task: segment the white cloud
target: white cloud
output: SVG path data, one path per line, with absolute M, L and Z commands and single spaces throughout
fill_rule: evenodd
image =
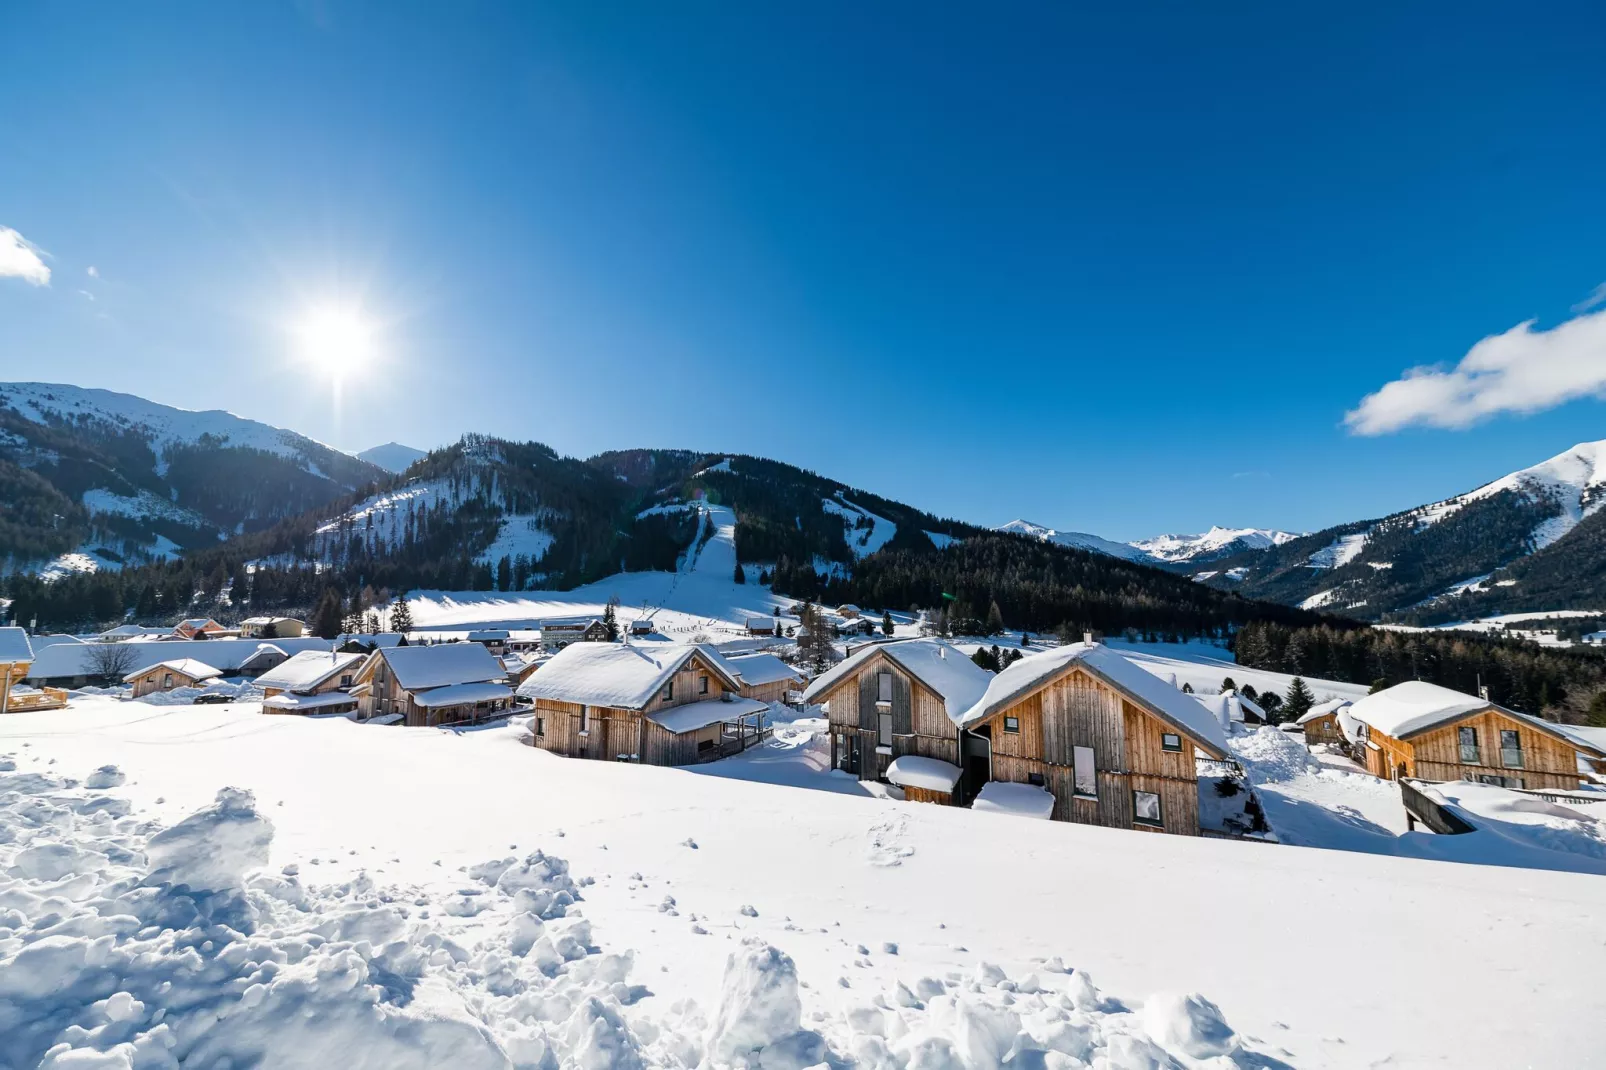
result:
M 1532 414 L 1583 397 L 1606 398 L 1606 309 L 1577 316 L 1549 330 L 1535 330 L 1531 320 L 1480 341 L 1453 367 L 1416 367 L 1366 397 L 1344 419 L 1353 434 L 1382 435 L 1413 426 L 1463 429 L 1500 413 Z
M 1596 287 L 1588 297 L 1571 308 L 1574 313 L 1582 313 L 1606 303 L 1606 281 Z
M 89 277 L 98 279 L 100 276 L 97 267 L 91 264 L 86 270 L 87 274 Z
M 95 295 L 91 292 L 80 288 L 77 292 L 92 302 L 96 300 Z
M 48 285 L 51 274 L 50 268 L 44 263 L 37 248 L 16 231 L 0 225 L 0 278 L 17 277 L 37 286 Z

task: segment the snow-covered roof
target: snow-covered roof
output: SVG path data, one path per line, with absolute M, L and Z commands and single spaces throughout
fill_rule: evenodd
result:
M 255 650 L 242 663 L 242 667 L 249 665 L 259 658 L 276 655 L 282 657 L 288 657 L 285 651 L 277 645 L 263 642 L 259 644 Z
M 357 698 L 349 693 L 338 691 L 327 692 L 311 695 L 303 695 L 287 691 L 263 700 L 263 708 L 278 709 L 298 712 L 345 704 L 356 704 Z
M 379 633 L 343 633 L 336 637 L 332 645 L 336 647 L 343 645 L 349 641 L 355 641 L 365 646 L 372 646 L 383 649 L 397 646 L 403 637 L 403 633 L 395 632 L 381 632 Z
M 1343 707 L 1351 705 L 1351 701 L 1343 698 L 1333 698 L 1312 706 L 1308 712 L 1296 720 L 1296 724 L 1303 725 L 1329 714 L 1335 714 Z
M 1373 729 L 1391 737 L 1400 738 L 1493 706 L 1488 700 L 1423 681 L 1408 681 L 1364 697 L 1351 705 L 1350 714 Z
M 751 616 L 746 618 L 745 625 L 749 630 L 773 629 L 778 622 L 773 616 Z
M 903 755 L 893 760 L 887 770 L 887 779 L 894 785 L 941 792 L 952 791 L 962 775 L 960 768 L 943 760 L 915 755 Z
M 1051 818 L 1055 800 L 1053 795 L 1045 789 L 1027 784 L 997 781 L 990 781 L 984 785 L 974 801 L 971 808 L 978 811 L 1000 813 L 1047 820 Z
M 513 691 L 505 685 L 488 682 L 473 682 L 445 686 L 414 695 L 414 703 L 427 708 L 443 707 L 512 698 Z
M 171 629 L 146 627 L 133 624 L 126 624 L 98 633 L 103 637 L 118 637 L 148 635 L 167 634 Z
M 756 700 L 738 698 L 727 702 L 719 697 L 662 709 L 647 713 L 645 718 L 673 733 L 683 733 L 697 730 L 712 724 L 768 710 L 767 704 Z
M 1074 667 L 1084 668 L 1185 734 L 1220 758 L 1225 756 L 1227 748 L 1224 732 L 1216 715 L 1193 697 L 1182 692 L 1102 643 L 1075 643 L 1019 659 L 992 679 L 984 696 L 957 720 L 961 727 L 973 726 L 1000 712 Z
M 827 672 L 816 678 L 804 692 L 804 702 L 812 702 L 855 674 L 876 655 L 883 654 L 943 699 L 948 716 L 956 721 L 981 698 L 994 678 L 993 674 L 977 665 L 954 646 L 940 639 L 921 638 L 864 646 Z
M 737 673 L 712 647 L 689 644 L 647 644 L 577 643 L 562 649 L 518 689 L 522 697 L 631 709 L 645 709 L 674 673 L 694 654 L 699 654 L 721 675 L 728 690 L 739 689 Z
M 763 653 L 725 656 L 727 665 L 739 675 L 742 684 L 750 686 L 774 683 L 789 680 L 801 683 L 804 678 L 803 674 L 773 654 Z
M 460 642 L 425 646 L 398 646 L 381 649 L 378 653 L 388 664 L 400 687 L 410 692 L 467 683 L 494 682 L 505 677 L 506 671 L 498 660 L 480 643 Z
M 257 678 L 255 683 L 258 688 L 279 688 L 287 691 L 308 690 L 315 688 L 336 674 L 349 669 L 363 660 L 366 654 L 317 651 L 301 651 Z
M 241 626 L 258 626 L 288 622 L 301 623 L 298 619 L 279 616 L 256 616 L 241 620 Z
M 26 632 L 22 627 L 0 627 L 0 663 L 15 663 L 33 662 L 34 654 Z
M 489 642 L 506 642 L 511 635 L 507 629 L 486 629 L 467 632 L 466 638 L 468 641 L 484 643 Z
M 63 644 L 37 651 L 28 678 L 37 680 L 97 675 L 100 671 L 93 662 L 96 652 L 112 645 L 133 652 L 132 672 L 177 657 L 194 656 L 227 672 L 236 670 L 261 647 L 263 641 L 222 638 L 203 640 L 168 639 L 163 640 L 134 638 L 115 643 Z M 313 637 L 299 637 L 291 639 L 275 639 L 272 644 L 291 654 L 306 650 L 331 650 L 330 641 Z
M 1606 727 L 1555 724 L 1554 728 L 1577 746 L 1592 751 L 1601 756 L 1606 757 Z
M 60 644 L 83 644 L 85 640 L 77 636 L 59 633 L 43 635 L 34 634 L 30 639 L 31 646 L 36 652 L 44 648 Z
M 160 662 L 155 665 L 129 673 L 124 679 L 128 681 L 153 669 L 166 669 L 194 680 L 208 679 L 222 675 L 220 670 L 208 664 L 192 658 L 180 658 Z
M 210 618 L 190 618 L 182 621 L 175 627 L 197 629 L 202 628 L 208 625 L 219 628 L 222 627 L 217 622 Z
M 563 617 L 547 618 L 540 621 L 540 628 L 544 630 L 549 629 L 584 629 L 601 622 L 599 618 L 592 616 L 578 616 L 576 617 Z

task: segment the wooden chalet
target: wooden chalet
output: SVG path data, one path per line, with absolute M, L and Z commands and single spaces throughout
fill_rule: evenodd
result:
M 367 654 L 314 651 L 301 651 L 255 681 L 264 693 L 263 712 L 276 714 L 347 713 L 359 709 L 359 698 L 349 693 L 355 682 L 357 673 Z
M 568 757 L 631 761 L 663 766 L 687 765 L 717 758 L 761 740 L 768 731 L 764 717 L 768 703 L 744 694 L 741 673 L 710 646 L 679 644 L 576 643 L 557 653 L 519 689 L 519 696 L 533 701 L 532 744 Z
M 532 654 L 509 653 L 499 658 L 507 674 L 506 684 L 515 691 L 548 659 Z
M 299 619 L 283 617 L 265 616 L 258 616 L 242 620 L 239 627 L 240 638 L 272 639 L 277 638 L 296 638 L 305 635 L 305 623 Z
M 441 644 L 380 647 L 367 656 L 355 675 L 350 693 L 357 697 L 362 718 L 399 717 L 409 726 L 428 726 L 471 722 L 502 714 L 513 705 L 513 691 L 505 684 L 506 669 L 485 647 L 477 643 L 461 642 Z
M 856 775 L 862 780 L 885 780 L 894 761 L 904 755 L 918 755 L 960 766 L 960 734 L 955 723 L 985 692 L 993 676 L 948 642 L 924 638 L 864 645 L 807 686 L 802 700 L 826 706 L 830 725 L 833 768 Z
M 1348 751 L 1350 742 L 1344 732 L 1340 717 L 1347 712 L 1352 704 L 1348 699 L 1329 699 L 1315 705 L 1294 723 L 1304 730 L 1307 746 L 1325 745 Z
M 1409 681 L 1372 694 L 1354 703 L 1347 712 L 1359 725 L 1359 756 L 1374 775 L 1391 780 L 1409 777 L 1430 781 L 1464 780 L 1522 789 L 1575 789 L 1580 786 L 1579 755 L 1606 757 L 1604 753 L 1558 725 L 1502 707 L 1486 699 L 1421 681 Z
M 282 647 L 269 643 L 260 643 L 254 651 L 241 662 L 237 670 L 239 675 L 251 678 L 258 677 L 284 663 L 290 657 Z
M 54 688 L 32 688 L 24 685 L 25 678 L 29 675 L 34 658 L 32 647 L 26 631 L 19 627 L 0 627 L 0 714 L 62 708 L 67 705 L 66 691 Z
M 757 636 L 771 636 L 777 634 L 779 622 L 775 616 L 750 616 L 745 619 L 745 629 L 748 635 Z
M 774 655 L 766 653 L 725 656 L 725 664 L 737 673 L 740 685 L 739 693 L 742 697 L 768 703 L 786 703 L 789 693 L 802 690 L 807 681 L 803 673 Z
M 499 657 L 507 652 L 511 632 L 505 629 L 483 629 L 468 632 L 465 637 L 468 642 L 478 643 L 483 646 L 494 655 Z
M 542 646 L 547 651 L 556 652 L 576 642 L 603 642 L 607 640 L 607 627 L 601 619 L 590 617 L 556 618 L 543 620 L 540 626 Z
M 136 699 L 153 693 L 170 691 L 182 687 L 203 687 L 223 674 L 220 670 L 195 658 L 178 658 L 160 662 L 128 674 L 123 680 L 132 686 L 132 697 Z
M 172 636 L 181 639 L 194 639 L 198 637 L 211 638 L 223 635 L 228 633 L 228 629 L 211 618 L 192 618 L 182 621 L 172 629 Z

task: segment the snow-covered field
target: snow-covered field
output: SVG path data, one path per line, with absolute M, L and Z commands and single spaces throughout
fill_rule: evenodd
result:
M 321 1067 L 737 1065 L 763 1045 L 762 1066 L 1000 1067 L 1311 1066 L 1589 1066 L 1600 1059 L 1591 1023 L 1606 1012 L 1599 971 L 1606 930 L 1600 877 L 1124 832 L 895 802 L 821 769 L 809 723 L 784 726 L 773 746 L 693 771 L 574 761 L 523 746 L 513 726 L 468 732 L 370 727 L 343 720 L 263 716 L 254 704 L 175 708 L 80 696 L 69 710 L 8 716 L 0 731 L 0 1065 L 31 1066 L 62 1045 L 109 1055 L 52 1055 L 44 1065 L 102 1067 L 201 1065 Z M 812 778 L 841 792 L 797 790 Z

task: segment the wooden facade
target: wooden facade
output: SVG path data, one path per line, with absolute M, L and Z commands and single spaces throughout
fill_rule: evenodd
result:
M 136 699 L 150 694 L 169 691 L 182 687 L 202 687 L 217 675 L 194 676 L 168 663 L 160 663 L 134 673 L 125 678 L 132 686 L 132 697 Z
M 242 620 L 239 630 L 240 638 L 291 638 L 302 637 L 305 633 L 305 623 L 299 619 L 279 617 L 254 617 Z
M 1306 721 L 1303 725 L 1307 745 L 1324 744 L 1345 747 L 1348 743 L 1339 724 L 1337 714 L 1334 712 L 1321 715 Z
M 697 702 L 718 701 L 727 690 L 734 690 L 737 682 L 718 669 L 700 651 L 692 653 L 657 690 L 644 709 L 591 705 L 540 697 L 535 698 L 531 729 L 533 746 L 569 757 L 616 761 L 623 760 L 663 766 L 695 764 L 722 755 L 724 724 L 718 721 L 684 732 L 673 732 L 648 719 L 648 715 Z
M 883 779 L 892 760 L 903 755 L 921 755 L 960 765 L 959 733 L 947 712 L 944 700 L 884 652 L 878 652 L 818 699 L 827 706 L 832 742 L 832 766 L 868 781 Z M 890 678 L 888 701 L 881 701 L 883 674 Z M 882 714 L 890 715 L 890 723 L 883 725 Z
M 0 663 L 0 714 L 65 708 L 67 704 L 67 692 L 50 686 L 33 689 L 22 686 L 32 663 L 25 661 Z
M 417 696 L 427 694 L 437 688 L 428 688 L 411 691 L 401 684 L 381 649 L 373 652 L 358 668 L 354 678 L 352 690 L 358 699 L 358 711 L 363 719 L 392 714 L 400 715 L 408 727 L 424 727 L 459 723 L 502 714 L 512 706 L 512 698 L 472 702 L 451 706 L 427 706 L 417 702 Z M 462 681 L 466 683 L 491 682 L 487 681 Z
M 1368 725 L 1365 730 L 1365 761 L 1369 772 L 1386 779 L 1410 777 L 1431 781 L 1469 780 L 1527 789 L 1576 789 L 1581 781 L 1577 763 L 1579 744 L 1533 720 L 1514 716 L 1492 705 L 1399 739 L 1388 735 Z M 1463 752 L 1463 729 L 1470 730 L 1468 748 Z

